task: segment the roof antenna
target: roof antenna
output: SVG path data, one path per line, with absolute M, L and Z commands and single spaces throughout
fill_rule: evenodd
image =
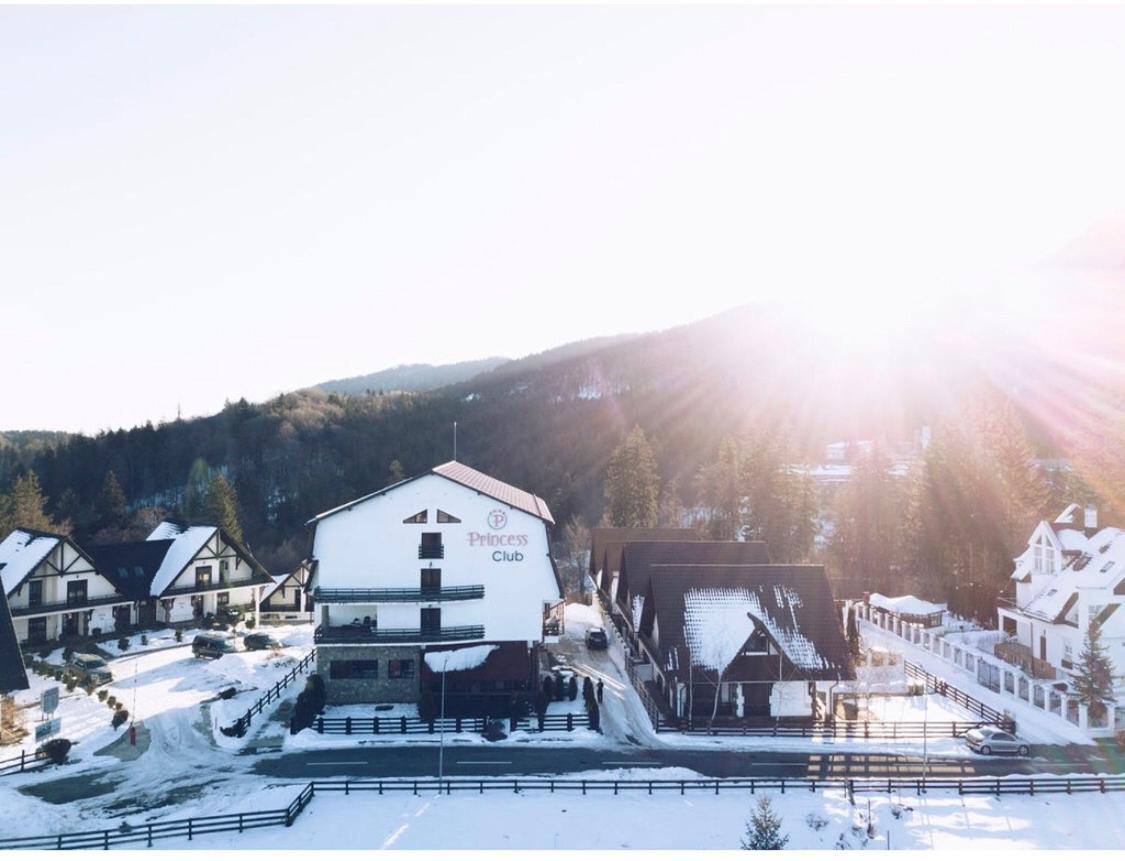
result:
M 453 423 L 453 460 L 456 461 L 457 459 L 457 423 L 455 420 Z

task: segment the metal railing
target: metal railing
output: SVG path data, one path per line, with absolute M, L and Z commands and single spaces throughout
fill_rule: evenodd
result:
M 102 606 L 131 604 L 133 600 L 119 595 L 99 598 L 85 598 L 81 600 L 72 600 L 48 603 L 41 603 L 33 606 L 19 607 L 11 607 L 11 616 L 16 617 L 39 615 L 45 615 L 57 612 L 69 612 Z
M 432 545 L 424 544 L 420 544 L 418 550 L 418 559 L 444 559 L 444 544 L 438 544 Z
M 262 713 L 267 705 L 281 699 L 281 692 L 293 681 L 312 667 L 316 657 L 315 647 L 300 660 L 296 667 L 287 672 L 283 678 L 274 685 L 230 727 L 222 728 L 224 735 L 240 737 L 244 735 L 254 716 Z
M 314 642 L 323 644 L 382 643 L 425 643 L 484 639 L 484 629 L 482 625 L 429 628 L 400 629 L 366 628 L 359 626 L 336 626 L 332 627 L 318 626 L 314 634 Z
M 1011 720 L 993 721 L 937 721 L 933 722 L 857 721 L 828 720 L 803 723 L 790 723 L 723 725 L 706 726 L 705 719 L 692 723 L 685 721 L 671 721 L 661 718 L 657 731 L 702 735 L 789 738 L 795 737 L 808 738 L 812 737 L 851 740 L 905 740 L 929 738 L 959 738 L 972 729 L 996 723 L 1006 730 L 1014 732 L 1014 724 Z
M 924 681 L 927 691 L 937 693 L 961 706 L 987 723 L 1000 725 L 1008 731 L 1015 732 L 1015 723 L 1010 717 L 986 704 L 908 660 L 904 660 L 904 665 L 907 675 Z
M 313 593 L 314 601 L 340 604 L 347 603 L 413 602 L 438 602 L 479 599 L 484 597 L 485 589 L 483 585 L 465 585 L 430 589 L 424 588 L 381 588 L 359 589 L 328 589 L 316 588 Z
M 159 595 L 162 598 L 208 592 L 226 591 L 258 585 L 270 585 L 273 581 L 266 575 L 255 575 L 248 579 L 228 580 L 221 582 L 212 582 L 204 584 L 199 583 L 187 586 L 166 589 Z
M 285 808 L 179 819 L 99 830 L 0 839 L 0 849 L 105 849 L 131 843 L 152 846 L 154 841 L 227 832 L 240 832 L 270 826 L 291 826 L 317 793 L 371 792 L 379 795 L 394 792 L 451 794 L 457 792 L 482 794 L 486 791 L 516 793 L 536 791 L 610 794 L 671 792 L 686 795 L 688 791 L 718 796 L 722 791 L 745 792 L 812 792 L 833 789 L 845 792 L 851 799 L 857 794 L 914 792 L 920 795 L 933 791 L 955 791 L 960 795 L 1033 795 L 1051 793 L 1125 792 L 1125 775 L 1071 777 L 1013 776 L 990 778 L 782 778 L 770 777 L 695 779 L 646 779 L 496 778 L 314 780 L 306 784 Z
M 398 734 L 436 734 L 442 731 L 452 733 L 471 732 L 484 733 L 486 719 L 482 717 L 451 717 L 427 720 L 403 716 L 393 717 L 381 717 L 376 715 L 369 717 L 317 717 L 311 727 L 319 734 L 377 735 Z M 494 718 L 504 722 L 512 730 L 523 730 L 531 732 L 556 731 L 572 731 L 576 729 L 589 728 L 589 719 L 586 713 L 570 713 L 566 714 L 546 715 L 541 719 L 536 716 L 516 718 Z

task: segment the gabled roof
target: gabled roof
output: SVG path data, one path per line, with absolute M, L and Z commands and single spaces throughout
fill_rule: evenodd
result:
M 834 680 L 851 677 L 847 644 L 823 567 L 810 565 L 743 565 L 739 566 L 673 566 L 650 578 L 641 625 L 641 635 L 651 639 L 655 623 L 659 631 L 658 649 L 663 666 L 681 666 L 689 653 L 693 664 L 703 669 L 713 664 L 708 656 L 717 640 L 729 639 L 735 650 L 760 627 L 785 656 L 787 679 Z M 730 678 L 737 678 L 739 657 L 730 665 Z
M 51 552 L 62 541 L 68 540 L 62 535 L 21 528 L 12 531 L 0 544 L 0 577 L 5 595 L 13 593 L 19 586 Z
M 591 532 L 591 552 L 589 566 L 589 574 L 595 579 L 600 571 L 611 573 L 620 571 L 622 546 L 629 541 L 687 541 L 700 540 L 696 530 L 683 528 L 609 527 L 596 527 Z M 596 581 L 598 587 L 603 588 L 607 585 Z
M 456 461 L 451 461 L 435 467 L 428 472 L 388 486 L 321 513 L 310 519 L 306 526 L 321 520 L 428 475 L 436 475 L 539 518 L 549 524 L 554 526 L 554 519 L 545 501 L 535 495 L 494 478 Z
M 123 596 L 134 600 L 139 600 L 150 596 L 153 580 L 173 543 L 173 539 L 161 539 L 92 545 L 87 546 L 86 550 L 92 558 L 98 571 L 112 583 Z
M 148 541 L 172 541 L 159 567 L 154 574 L 150 588 L 150 595 L 160 596 L 179 576 L 218 530 L 217 526 L 191 526 L 173 521 L 164 521 L 156 527 L 148 537 Z
M 13 622 L 4 589 L 0 591 L 0 691 L 7 692 L 27 689 L 29 684 Z
M 265 587 L 262 592 L 260 599 L 263 603 L 273 594 L 284 586 L 293 586 L 299 588 L 303 588 L 304 584 L 301 577 L 302 572 L 308 575 L 309 567 L 307 562 L 303 562 L 292 571 L 284 574 L 276 575 L 270 575 L 273 583 Z
M 760 541 L 740 542 L 734 541 L 661 540 L 657 541 L 628 541 L 622 545 L 616 601 L 629 618 L 635 599 L 644 599 L 650 577 L 669 566 L 769 564 L 767 543 Z

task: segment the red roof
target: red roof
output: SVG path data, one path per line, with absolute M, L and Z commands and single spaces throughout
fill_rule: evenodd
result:
M 432 472 L 539 518 L 553 525 L 554 521 L 546 502 L 539 497 L 494 478 L 456 461 L 451 461 L 433 468 Z

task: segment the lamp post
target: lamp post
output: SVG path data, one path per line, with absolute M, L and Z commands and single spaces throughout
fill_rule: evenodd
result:
M 445 655 L 445 659 L 442 665 L 441 682 L 441 696 L 440 715 L 439 766 L 438 770 L 439 786 L 439 795 L 441 791 L 441 782 L 443 778 L 444 742 L 445 696 L 446 682 L 446 674 L 449 657 L 453 652 L 447 651 Z

